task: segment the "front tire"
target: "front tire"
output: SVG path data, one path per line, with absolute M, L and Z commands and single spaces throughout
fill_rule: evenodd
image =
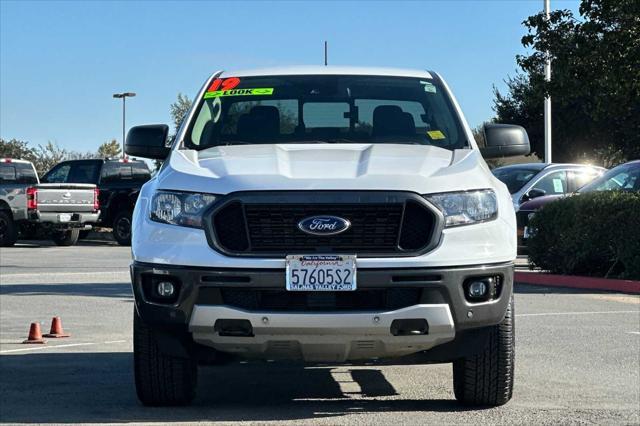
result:
M 12 246 L 16 243 L 18 236 L 18 230 L 16 224 L 13 220 L 12 214 L 8 211 L 0 211 L 0 247 L 8 247 Z
M 71 229 L 63 231 L 57 231 L 52 234 L 52 239 L 56 245 L 61 246 L 71 246 L 76 244 L 79 238 L 80 229 L 74 228 L 76 229 Z
M 117 214 L 113 222 L 113 226 L 112 230 L 113 236 L 116 241 L 119 245 L 126 246 L 131 246 L 131 235 L 132 215 L 132 211 L 124 211 Z
M 137 395 L 142 404 L 149 406 L 173 406 L 189 404 L 195 396 L 197 380 L 197 362 L 191 359 L 168 356 L 160 351 L 153 331 L 139 316 L 136 310 L 134 310 L 134 372 Z
M 455 397 L 460 402 L 466 405 L 481 406 L 500 406 L 508 402 L 512 398 L 514 380 L 515 340 L 514 301 L 512 296 L 504 319 L 500 324 L 490 327 L 489 339 L 483 351 L 473 356 L 454 361 L 453 366 L 453 380 Z

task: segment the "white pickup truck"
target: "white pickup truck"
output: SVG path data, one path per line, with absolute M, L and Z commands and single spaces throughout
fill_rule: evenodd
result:
M 525 130 L 517 126 L 493 124 L 485 126 L 486 147 L 479 149 L 454 97 L 438 73 L 416 70 L 336 67 L 298 67 L 247 71 L 216 72 L 204 83 L 171 148 L 167 146 L 167 125 L 136 126 L 129 131 L 125 150 L 131 155 L 165 160 L 160 172 L 143 187 L 134 211 L 131 273 L 136 305 L 134 316 L 135 381 L 139 398 L 145 405 L 184 405 L 194 398 L 198 363 L 221 362 L 230 358 L 299 359 L 309 362 L 336 363 L 378 359 L 405 364 L 452 362 L 455 397 L 464 404 L 497 406 L 511 399 L 514 376 L 513 262 L 516 256 L 516 221 L 510 195 L 505 185 L 493 176 L 483 158 L 528 154 L 530 145 Z

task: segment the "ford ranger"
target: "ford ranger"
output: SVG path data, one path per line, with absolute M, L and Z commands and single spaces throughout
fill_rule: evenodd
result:
M 454 396 L 465 405 L 501 406 L 511 398 L 514 378 L 514 330 L 513 265 L 516 254 L 516 220 L 508 188 L 492 175 L 483 158 L 528 154 L 529 142 L 524 128 L 503 124 L 485 125 L 485 145 L 480 150 L 447 84 L 437 73 L 417 70 L 338 67 L 293 67 L 250 71 L 216 71 L 204 84 L 170 148 L 167 144 L 168 125 L 147 125 L 130 128 L 126 142 L 127 154 L 165 161 L 159 173 L 143 186 L 132 219 L 132 282 L 135 299 L 134 324 L 134 372 L 138 398 L 146 405 L 185 405 L 194 399 L 199 364 L 222 362 L 235 358 L 301 360 L 312 363 L 338 363 L 376 360 L 406 364 L 452 362 Z

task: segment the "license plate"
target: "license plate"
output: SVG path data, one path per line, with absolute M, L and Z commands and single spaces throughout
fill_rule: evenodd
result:
M 524 228 L 523 235 L 523 239 L 529 239 L 531 235 L 528 227 L 526 225 Z
M 59 217 L 59 221 L 62 222 L 67 222 L 71 221 L 72 215 L 70 214 L 60 214 Z
M 356 290 L 356 255 L 290 255 L 286 257 L 286 289 L 290 291 L 352 291 Z

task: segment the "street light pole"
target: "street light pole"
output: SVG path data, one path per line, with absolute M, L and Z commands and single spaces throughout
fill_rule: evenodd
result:
M 120 93 L 113 94 L 113 98 L 121 98 L 123 102 L 122 105 L 123 106 L 122 113 L 122 158 L 126 158 L 125 149 L 125 132 L 126 110 L 126 97 L 135 97 L 136 94 L 132 92 L 124 92 Z
M 546 96 L 544 100 L 544 125 L 545 155 L 545 163 L 550 164 L 552 161 L 552 131 L 551 126 L 552 122 L 551 117 L 551 100 L 550 96 Z M 544 68 L 545 74 L 545 81 L 549 82 L 551 79 L 551 60 L 548 50 L 546 53 L 546 59 Z M 547 21 L 550 19 L 550 0 L 544 0 L 544 11 Z

